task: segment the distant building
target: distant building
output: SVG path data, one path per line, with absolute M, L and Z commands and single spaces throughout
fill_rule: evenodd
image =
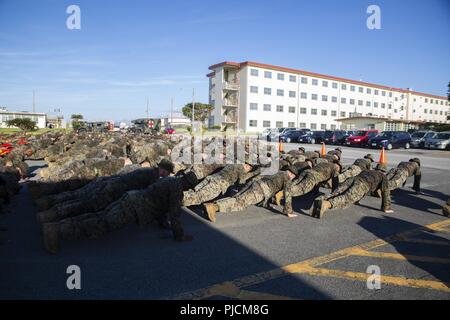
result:
M 52 115 L 47 115 L 46 122 L 46 126 L 49 128 L 65 128 L 64 116 Z
M 174 113 L 166 115 L 165 117 L 160 118 L 161 120 L 161 124 L 163 128 L 170 127 L 174 128 L 179 127 L 187 127 L 191 125 L 191 119 L 185 117 L 182 113 L 178 112 L 174 112 Z
M 0 108 L 0 128 L 8 128 L 7 124 L 5 123 L 9 120 L 12 120 L 18 118 L 27 118 L 35 122 L 38 128 L 46 128 L 46 122 L 47 124 L 46 118 L 47 118 L 45 113 L 41 113 L 21 111 L 8 111 L 4 108 Z
M 392 131 L 407 131 L 411 129 L 419 129 L 420 125 L 426 124 L 424 121 L 409 120 L 397 119 L 392 119 L 375 117 L 365 116 L 355 116 L 347 118 L 337 119 L 341 124 L 340 128 L 346 130 L 364 129 L 367 130 Z
M 209 80 L 209 102 L 214 108 L 209 120 L 209 125 L 221 126 L 222 129 L 240 129 L 245 131 L 256 132 L 269 128 L 291 127 L 308 128 L 315 130 L 333 130 L 341 128 L 339 119 L 350 117 L 357 114 L 368 117 L 406 120 L 411 123 L 415 122 L 450 123 L 447 119 L 449 112 L 449 103 L 446 96 L 438 96 L 411 90 L 370 83 L 288 68 L 252 62 L 224 62 L 208 67 L 212 72 L 208 74 Z M 379 120 L 389 125 L 390 121 Z

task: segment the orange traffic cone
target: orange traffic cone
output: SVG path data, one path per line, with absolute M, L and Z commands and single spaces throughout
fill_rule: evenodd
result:
M 278 144 L 278 152 L 281 153 L 285 150 L 284 149 L 283 142 L 280 141 Z
M 382 147 L 382 150 L 380 155 L 379 164 L 387 165 L 385 164 L 387 164 L 386 160 L 385 151 L 384 147 Z
M 326 154 L 326 150 L 325 143 L 322 142 L 321 152 L 321 156 L 324 157 Z

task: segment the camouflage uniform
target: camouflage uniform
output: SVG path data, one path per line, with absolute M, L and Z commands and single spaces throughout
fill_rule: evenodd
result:
M 281 171 L 276 174 L 269 176 L 263 176 L 259 179 L 249 183 L 238 193 L 232 197 L 221 199 L 215 202 L 220 212 L 230 212 L 241 211 L 252 205 L 262 204 L 263 207 L 267 207 L 269 202 L 276 193 L 283 190 L 286 201 L 284 212 L 292 212 L 292 202 L 290 201 L 291 197 L 289 192 L 291 182 L 286 171 Z
M 206 177 L 201 183 L 196 186 L 193 191 L 185 191 L 183 205 L 185 206 L 198 205 L 212 200 L 222 194 L 225 194 L 229 187 L 230 187 L 236 183 L 243 184 L 248 180 L 259 173 L 257 170 L 246 172 L 243 165 L 239 164 L 230 164 L 225 166 L 222 170 L 212 175 Z
M 448 199 L 447 203 L 444 205 L 442 211 L 443 209 L 443 212 L 444 216 L 449 217 L 450 213 L 450 199 Z
M 299 176 L 299 177 L 292 182 L 291 188 L 290 192 L 293 197 L 296 197 L 304 195 L 319 187 L 323 183 L 328 181 L 339 174 L 335 167 L 335 163 L 323 162 L 325 163 L 320 163 L 313 168 L 303 171 Z
M 397 168 L 393 168 L 388 172 L 387 177 L 389 181 L 389 187 L 392 191 L 405 185 L 406 181 L 410 176 L 414 175 L 414 180 L 413 189 L 418 192 L 420 192 L 420 188 L 421 174 L 420 165 L 416 162 L 410 161 L 408 162 L 400 162 Z
M 349 178 L 356 176 L 362 172 L 364 170 L 370 170 L 372 165 L 372 161 L 369 159 L 362 158 L 360 159 L 356 159 L 353 164 L 343 170 L 342 173 L 337 176 L 337 180 L 338 184 L 342 183 Z
M 58 203 L 49 210 L 54 216 L 53 221 L 58 221 L 69 217 L 73 217 L 84 213 L 100 211 L 113 202 L 119 199 L 126 191 L 143 189 L 159 180 L 159 172 L 158 168 L 141 169 L 127 175 L 111 177 L 100 181 L 94 181 L 82 188 L 66 194 L 66 199 L 71 198 L 71 199 Z
M 120 199 L 114 202 L 103 210 L 95 213 L 88 213 L 72 218 L 65 219 L 58 222 L 60 236 L 64 239 L 73 239 L 94 238 L 115 230 L 131 223 L 137 223 L 141 225 L 145 225 L 155 221 L 161 224 L 169 223 L 175 239 L 180 240 L 184 237 L 184 232 L 179 219 L 184 187 L 181 177 L 167 177 L 162 179 L 143 190 L 137 190 L 129 191 L 123 195 Z
M 358 176 L 348 179 L 333 192 L 324 198 L 330 202 L 332 208 L 345 208 L 360 201 L 365 196 L 373 193 L 379 189 L 381 190 L 382 200 L 382 204 L 381 209 L 384 211 L 391 209 L 391 202 L 390 191 L 387 178 L 385 174 L 377 170 L 363 170 Z

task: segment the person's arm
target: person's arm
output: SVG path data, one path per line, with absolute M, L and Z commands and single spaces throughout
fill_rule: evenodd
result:
M 257 176 L 261 173 L 261 169 L 260 167 L 256 168 L 256 169 L 244 174 L 241 176 L 240 176 L 238 184 L 243 185 L 249 180 Z
M 382 177 L 381 188 L 382 203 L 381 210 L 385 212 L 393 212 L 391 206 L 391 199 L 390 190 L 387 177 L 383 175 Z
M 284 190 L 283 188 L 285 202 L 283 210 L 283 213 L 287 215 L 287 216 L 291 216 L 293 215 L 292 202 L 291 185 L 292 185 L 291 181 L 287 181 L 284 186 Z
M 168 206 L 167 217 L 170 222 L 174 238 L 178 241 L 184 241 L 184 231 L 181 224 L 180 219 L 179 221 L 180 216 L 180 212 L 182 204 L 183 194 L 183 190 L 179 181 L 173 181 L 177 183 L 172 187 L 170 187 L 168 191 Z
M 413 188 L 416 192 L 420 192 L 421 173 L 421 169 L 420 166 L 418 166 L 414 174 L 414 179 Z

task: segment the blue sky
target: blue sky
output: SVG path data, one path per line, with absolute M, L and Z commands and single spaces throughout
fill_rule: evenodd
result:
M 450 0 L 410 1 L 372 1 L 236 0 L 221 1 L 179 0 L 154 1 L 150 0 L 84 0 L 80 1 L 50 0 L 0 0 L 0 106 L 5 106 L 10 110 L 32 110 L 32 91 L 36 91 L 36 110 L 42 112 L 48 112 L 59 107 L 65 116 L 75 113 L 81 113 L 91 120 L 127 120 L 145 116 L 146 100 L 150 96 L 150 114 L 155 116 L 170 112 L 170 97 L 174 98 L 175 111 L 191 100 L 192 88 L 196 88 L 196 101 L 208 102 L 208 66 L 223 61 L 254 61 L 344 77 L 442 95 L 446 95 L 446 87 L 450 79 L 450 45 L 449 41 L 450 21 Z M 71 3 L 81 7 L 81 30 L 67 30 L 66 25 L 66 9 Z M 381 30 L 370 30 L 366 28 L 367 8 L 371 3 L 381 7 Z

